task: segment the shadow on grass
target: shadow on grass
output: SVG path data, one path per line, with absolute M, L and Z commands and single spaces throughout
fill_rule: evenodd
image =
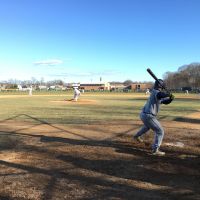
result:
M 174 119 L 174 121 L 183 122 L 189 123 L 200 124 L 200 119 L 187 118 L 183 117 L 178 117 Z
M 21 114 L 16 116 L 0 121 L 1 122 L 5 122 L 11 120 L 12 120 L 19 117 L 24 116 L 28 118 L 33 120 L 39 124 L 32 125 L 27 128 L 23 128 L 19 129 L 16 130 L 11 132 L 16 133 L 20 131 L 26 130 L 40 125 L 46 125 L 52 128 L 55 128 L 57 130 L 68 133 L 69 134 L 78 136 L 82 138 L 89 139 L 91 138 L 89 138 L 79 134 L 77 134 L 68 130 L 66 130 L 62 128 L 58 127 L 55 125 L 44 120 L 39 119 L 35 117 L 30 116 L 30 115 L 25 114 Z M 21 133 L 22 135 L 24 134 L 22 133 Z M 34 135 L 33 135 L 31 136 L 36 136 Z M 28 133 L 27 135 L 29 135 Z

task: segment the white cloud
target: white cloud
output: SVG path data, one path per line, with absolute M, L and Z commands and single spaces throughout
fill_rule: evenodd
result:
M 99 76 L 112 76 L 120 74 L 122 72 L 111 70 L 106 70 L 108 71 L 96 72 L 66 72 L 53 74 L 49 74 L 49 76 L 60 77 L 67 77 L 65 76 L 74 77 L 84 77 Z
M 52 66 L 61 64 L 64 62 L 62 60 L 54 59 L 50 59 L 52 60 L 47 60 L 39 61 L 32 63 L 35 65 L 45 65 L 50 66 L 48 65 Z

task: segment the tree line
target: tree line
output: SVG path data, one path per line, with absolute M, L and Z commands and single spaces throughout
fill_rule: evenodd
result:
M 187 90 L 200 91 L 200 63 L 191 63 L 191 64 L 180 66 L 176 72 L 166 72 L 163 76 L 163 78 L 166 83 L 167 87 L 172 90 L 178 90 L 182 91 Z M 44 85 L 48 86 L 55 85 L 66 85 L 65 81 L 59 80 L 54 80 L 45 82 L 43 77 L 41 80 L 37 80 L 36 78 L 32 77 L 31 80 L 26 80 L 24 81 L 11 79 L 7 81 L 1 82 L 0 84 L 5 83 L 9 85 L 6 87 L 12 88 L 16 88 L 18 84 L 25 85 Z M 122 84 L 126 86 L 127 86 L 133 83 L 138 83 L 131 80 L 126 80 L 123 82 L 118 82 L 114 81 L 109 83 L 112 84 Z M 140 82 L 143 83 L 151 83 L 149 82 Z
M 190 63 L 192 64 L 182 66 L 178 68 L 178 71 L 174 72 L 166 72 L 164 75 L 164 80 L 166 83 L 168 88 L 172 90 L 192 90 L 196 91 L 197 89 L 199 92 L 200 88 L 200 63 Z

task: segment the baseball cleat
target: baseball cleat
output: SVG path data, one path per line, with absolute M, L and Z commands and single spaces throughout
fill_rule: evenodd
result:
M 144 142 L 142 138 L 138 136 L 134 136 L 133 139 L 140 143 L 143 143 Z
M 166 155 L 164 154 L 166 153 L 161 151 L 157 149 L 152 151 L 152 155 L 162 156 Z

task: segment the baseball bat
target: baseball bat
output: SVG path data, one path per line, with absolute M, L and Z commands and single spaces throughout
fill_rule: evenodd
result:
M 154 80 L 158 81 L 159 83 L 163 88 L 164 89 L 169 93 L 171 92 L 166 88 L 167 87 L 163 85 L 159 80 L 155 74 L 154 74 L 150 68 L 147 68 L 147 72 L 154 78 Z

